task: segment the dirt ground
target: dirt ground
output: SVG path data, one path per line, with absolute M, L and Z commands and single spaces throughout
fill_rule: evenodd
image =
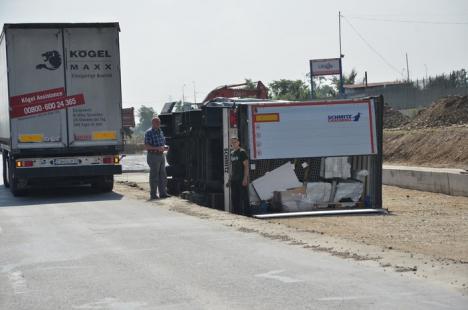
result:
M 383 186 L 383 206 L 391 213 L 387 216 L 359 216 L 337 217 L 312 217 L 271 220 L 275 222 L 301 229 L 310 230 L 362 243 L 395 249 L 414 254 L 423 254 L 439 259 L 447 259 L 461 263 L 468 264 L 468 197 L 459 197 L 427 192 L 418 191 L 389 186 Z
M 261 220 L 239 216 L 225 212 L 198 206 L 187 201 L 174 197 L 163 200 L 148 202 L 150 206 L 160 207 L 222 224 L 246 233 L 255 233 L 268 238 L 341 257 L 345 259 L 352 259 L 360 263 L 380 266 L 383 270 L 426 279 L 448 285 L 468 294 L 468 197 L 457 197 L 384 186 L 383 191 L 384 207 L 390 211 L 388 215 L 312 217 L 287 218 L 267 220 Z M 116 184 L 115 191 L 123 195 L 146 201 L 148 194 L 148 187 L 146 183 L 136 183 L 121 181 Z
M 410 129 L 390 129 L 384 130 L 383 153 L 385 164 L 394 164 L 420 166 L 468 169 L 468 125 L 454 125 L 449 127 Z

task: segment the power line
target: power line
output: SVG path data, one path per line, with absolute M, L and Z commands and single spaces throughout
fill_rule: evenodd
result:
M 347 15 L 348 18 L 351 19 L 365 20 L 374 21 L 390 22 L 395 23 L 406 23 L 421 24 L 425 24 L 446 25 L 468 25 L 468 22 L 456 22 L 436 21 L 421 21 L 413 20 L 401 19 L 397 19 L 377 18 L 369 17 L 351 16 Z
M 363 37 L 351 23 L 347 18 L 342 15 L 342 17 L 350 26 L 354 31 L 367 46 L 383 61 L 392 69 L 396 72 L 403 77 L 402 73 L 394 66 L 388 61 Z

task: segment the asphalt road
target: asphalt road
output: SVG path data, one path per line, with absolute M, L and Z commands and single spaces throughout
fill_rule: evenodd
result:
M 460 293 L 435 283 L 414 279 L 373 267 L 269 239 L 194 217 L 158 208 L 156 204 L 128 199 L 115 193 L 95 194 L 84 188 L 40 190 L 25 197 L 15 198 L 0 184 L 0 309 L 320 309 L 466 309 L 468 298 Z

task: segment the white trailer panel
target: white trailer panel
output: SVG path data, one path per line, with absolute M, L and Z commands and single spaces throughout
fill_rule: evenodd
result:
M 374 104 L 371 99 L 358 101 L 314 102 L 298 102 L 283 104 L 252 104 L 249 108 L 249 129 L 250 155 L 252 159 L 269 159 L 358 155 L 377 154 L 377 143 Z
M 122 128 L 121 109 L 120 73 L 118 32 L 113 28 L 70 28 L 64 29 L 65 47 L 67 63 L 66 72 L 67 90 L 68 94 L 84 94 L 85 104 L 69 109 L 69 139 L 71 147 L 79 147 L 93 145 L 116 145 L 122 143 L 121 128 Z
M 9 88 L 11 127 L 11 141 L 13 149 L 32 148 L 58 148 L 67 146 L 66 113 L 65 109 L 50 109 L 45 104 L 59 97 L 63 97 L 65 90 L 65 80 L 63 68 L 63 54 L 62 31 L 57 28 L 49 28 L 45 29 L 11 29 L 6 32 Z M 55 94 L 62 94 L 54 98 L 49 98 Z
M 2 42 L 0 79 L 2 79 L 0 90 L 2 110 L 8 111 L 7 117 L 3 116 L 0 134 L 1 141 L 6 144 L 11 144 L 12 150 L 31 149 L 68 149 L 104 146 L 122 146 L 122 138 L 121 95 L 118 29 L 118 24 L 26 24 L 24 25 L 6 25 Z

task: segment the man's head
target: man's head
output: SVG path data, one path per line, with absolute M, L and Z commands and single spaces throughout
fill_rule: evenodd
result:
M 155 129 L 159 129 L 160 127 L 160 119 L 158 117 L 154 117 L 152 120 L 152 128 Z
M 233 137 L 232 139 L 231 137 L 231 147 L 236 150 L 240 148 L 240 142 L 238 138 L 237 137 Z

